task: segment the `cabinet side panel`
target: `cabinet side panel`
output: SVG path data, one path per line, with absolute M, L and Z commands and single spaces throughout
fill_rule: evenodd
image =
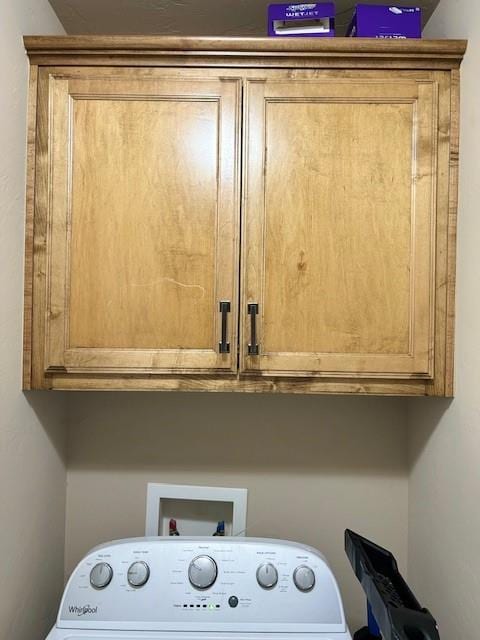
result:
M 49 116 L 49 69 L 39 69 L 37 87 L 37 120 L 35 154 L 34 238 L 33 245 L 33 292 L 32 335 L 32 370 L 31 387 L 35 389 L 41 389 L 50 387 L 44 376 L 46 279 L 47 265 L 46 247 L 48 206 L 50 194 L 48 156 Z
M 451 114 L 450 169 L 448 235 L 447 284 L 446 341 L 445 368 L 445 395 L 449 397 L 454 396 L 454 357 L 455 335 L 455 299 L 456 265 L 457 223 L 458 197 L 459 163 L 459 144 L 460 126 L 459 122 L 460 112 L 460 72 L 454 69 L 451 73 Z
M 34 224 L 35 170 L 35 155 L 37 112 L 37 92 L 38 68 L 35 64 L 30 67 L 29 84 L 27 135 L 27 160 L 26 193 L 25 250 L 24 285 L 24 323 L 23 346 L 23 390 L 31 389 L 32 375 L 32 336 L 33 292 L 33 258 Z
M 437 177 L 435 274 L 436 278 L 435 289 L 435 348 L 434 379 L 432 384 L 427 385 L 427 395 L 444 396 L 453 396 L 453 361 L 455 293 L 456 229 L 457 207 L 458 151 L 458 72 L 439 72 L 435 74 L 439 89 L 438 108 L 439 118 L 437 135 L 438 139 L 438 164 Z

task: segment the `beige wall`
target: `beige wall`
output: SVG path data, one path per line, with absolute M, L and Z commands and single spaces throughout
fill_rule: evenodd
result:
M 21 392 L 21 344 L 23 264 L 27 62 L 21 39 L 23 33 L 61 33 L 62 29 L 46 0 L 1 0 L 0 5 L 0 252 L 0 311 L 0 547 L 3 551 L 0 566 L 0 638 L 11 640 L 31 640 L 41 638 L 53 620 L 62 583 L 64 535 L 65 485 L 64 445 L 65 433 L 62 423 L 65 417 L 63 397 L 29 394 L 26 398 Z
M 249 535 L 278 537 L 302 541 L 320 549 L 327 555 L 340 582 L 349 618 L 356 627 L 363 622 L 363 596 L 343 552 L 343 532 L 346 527 L 354 528 L 394 549 L 402 567 L 406 568 L 407 522 L 407 496 L 406 401 L 401 399 L 215 394 L 172 394 L 106 393 L 102 394 L 74 394 L 70 406 L 66 547 L 67 573 L 91 546 L 110 539 L 144 534 L 146 485 L 149 481 L 247 487 L 249 491 L 248 517 Z
M 457 300 L 456 399 L 452 402 L 418 399 L 410 402 L 410 449 L 411 461 L 409 525 L 409 576 L 421 600 L 430 608 L 439 621 L 442 640 L 477 640 L 479 636 L 479 596 L 480 554 L 478 548 L 480 533 L 480 298 L 480 211 L 480 4 L 475 0 L 443 0 L 429 25 L 427 33 L 430 37 L 469 37 L 469 48 L 462 69 L 462 118 Z

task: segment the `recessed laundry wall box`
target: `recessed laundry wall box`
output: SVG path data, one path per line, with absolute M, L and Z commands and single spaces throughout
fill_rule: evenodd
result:
M 26 37 L 31 66 L 27 212 L 24 387 L 39 389 L 139 389 L 264 391 L 430 395 L 452 395 L 456 215 L 457 195 L 459 66 L 467 44 L 463 41 L 389 41 L 346 39 L 202 39 L 155 37 Z
M 175 520 L 178 535 L 187 536 L 211 536 L 220 522 L 224 525 L 224 535 L 231 536 L 244 536 L 247 529 L 247 506 L 248 490 L 239 488 L 209 487 L 165 484 L 161 483 L 149 483 L 147 488 L 145 536 L 169 535 L 171 519 Z

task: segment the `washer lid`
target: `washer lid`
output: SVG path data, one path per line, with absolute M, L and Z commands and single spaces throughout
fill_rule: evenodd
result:
M 190 634 L 176 633 L 172 634 L 143 632 L 132 633 L 128 632 L 117 632 L 103 631 L 95 632 L 81 631 L 72 633 L 71 631 L 58 629 L 53 629 L 46 640 L 352 640 L 348 631 L 340 634 L 292 634 L 264 633 L 240 634 L 236 633 L 228 634 Z

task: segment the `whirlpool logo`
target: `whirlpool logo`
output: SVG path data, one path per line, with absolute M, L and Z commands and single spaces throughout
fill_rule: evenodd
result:
M 75 615 L 79 617 L 87 615 L 92 615 L 97 614 L 98 606 L 93 607 L 88 604 L 82 606 L 72 605 L 68 607 L 69 613 Z

